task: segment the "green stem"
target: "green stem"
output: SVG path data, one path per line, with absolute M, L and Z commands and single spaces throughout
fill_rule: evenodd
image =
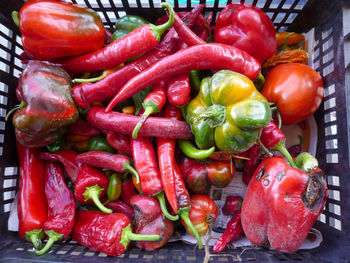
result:
M 47 230 L 49 231 L 45 231 L 45 233 L 49 238 L 44 247 L 40 250 L 34 252 L 38 255 L 42 255 L 47 252 L 49 248 L 53 245 L 53 243 L 63 238 L 63 234 L 60 234 L 52 230 Z
M 295 163 L 292 157 L 288 151 L 283 144 L 282 140 L 270 149 L 275 150 L 279 152 L 286 157 L 286 158 L 290 164 L 293 168 L 298 168 Z
M 105 70 L 100 76 L 93 78 L 83 79 L 85 78 L 79 79 L 80 78 L 73 79 L 72 83 L 85 83 L 96 82 L 100 80 L 101 80 L 107 76 L 107 72 Z
M 130 223 L 129 225 L 125 227 L 122 231 L 120 242 L 124 247 L 126 249 L 130 241 L 157 241 L 161 239 L 160 235 L 148 235 L 136 234 L 132 232 L 132 229 Z
M 41 240 L 44 236 L 43 230 L 41 229 L 34 229 L 34 230 L 26 232 L 25 235 L 26 240 L 31 241 L 36 249 L 37 249 L 41 248 L 42 244 Z
M 26 107 L 26 103 L 23 101 L 21 101 L 21 103 L 17 105 L 12 109 L 8 112 L 5 118 L 5 121 L 7 121 L 10 115 L 14 112 L 18 110 L 21 110 L 25 108 Z
M 179 209 L 178 213 L 187 226 L 191 231 L 195 237 L 197 241 L 199 250 L 200 249 L 204 248 L 203 247 L 202 241 L 197 231 L 190 220 L 189 215 L 189 211 L 185 210 L 183 210 Z
M 136 183 L 139 184 L 140 184 L 140 180 L 139 176 L 137 172 L 134 168 L 134 166 L 133 168 L 127 160 L 123 165 L 123 170 L 125 171 L 129 171 L 136 179 Z
M 287 48 L 288 48 L 287 41 L 287 40 L 290 36 L 294 34 L 294 32 L 289 32 L 291 33 L 287 34 L 284 40 L 284 45 L 283 43 L 282 50 L 283 50 Z
M 14 24 L 19 27 L 19 15 L 18 11 L 12 11 L 11 15 L 13 20 Z
M 318 162 L 316 158 L 309 153 L 307 152 L 302 152 L 304 153 L 300 153 L 295 159 L 295 163 L 297 167 L 298 168 L 308 173 L 309 173 L 314 169 L 318 167 Z
M 260 139 L 262 131 L 262 128 L 258 133 L 258 135 L 257 142 L 264 152 L 270 157 L 274 156 L 273 155 L 261 141 Z
M 99 198 L 103 190 L 100 186 L 96 184 L 96 185 L 88 187 L 86 187 L 86 189 L 83 195 L 85 199 L 85 201 L 92 200 L 94 203 L 100 210 L 101 211 L 105 213 L 110 214 L 113 212 L 111 209 L 105 207 L 101 202 Z
M 157 26 L 152 24 L 150 25 L 151 29 L 155 36 L 158 41 L 159 41 L 163 33 L 169 28 L 173 25 L 174 21 L 174 12 L 173 7 L 168 3 L 166 2 L 161 4 L 161 7 L 166 8 L 168 9 L 169 13 L 169 20 L 165 23 L 161 25 Z
M 179 139 L 178 142 L 179 147 L 184 154 L 189 157 L 195 159 L 205 159 L 209 157 L 215 150 L 215 147 L 212 147 L 208 149 L 199 149 L 194 146 L 190 140 Z
M 143 114 L 142 115 L 141 119 L 137 124 L 134 129 L 132 133 L 132 138 L 137 138 L 138 134 L 138 133 L 144 122 L 145 122 L 149 115 L 150 115 L 156 112 L 154 108 L 152 107 L 145 107 L 145 110 Z
M 156 196 L 159 201 L 161 209 L 165 217 L 172 221 L 176 221 L 180 218 L 179 217 L 178 215 L 174 216 L 170 214 L 167 210 L 165 199 L 165 196 L 163 191 L 162 191 L 156 195 Z

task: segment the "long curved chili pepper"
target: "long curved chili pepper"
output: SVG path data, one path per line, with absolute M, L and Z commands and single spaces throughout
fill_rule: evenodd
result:
M 208 149 L 200 149 L 196 148 L 190 140 L 185 140 L 179 139 L 178 141 L 178 145 L 182 152 L 188 157 L 195 159 L 205 159 L 209 157 L 215 150 L 215 147 L 212 147 Z
M 105 108 L 97 106 L 93 106 L 89 111 L 87 115 L 87 119 L 90 124 L 98 128 L 110 131 L 117 132 L 122 134 L 131 135 L 134 128 L 140 120 L 142 118 L 139 116 L 135 116 L 127 114 L 120 113 L 114 111 L 106 113 Z M 175 139 L 179 138 L 186 139 L 192 139 L 193 137 L 191 130 L 189 126 L 186 122 L 182 121 L 174 120 L 168 118 L 158 117 L 149 117 L 144 123 L 141 130 L 139 132 L 138 136 L 153 137 L 171 138 Z
M 176 142 L 177 141 L 170 139 L 157 138 L 157 144 L 158 160 L 160 168 L 165 193 L 170 204 L 174 210 L 181 218 L 193 233 L 198 243 L 198 247 L 202 250 L 202 242 L 200 237 L 189 218 L 189 212 L 191 207 L 190 202 L 190 197 L 188 192 L 179 167 L 174 157 Z M 172 105 L 168 104 L 164 112 L 164 117 L 180 120 L 182 118 L 182 114 L 180 109 Z
M 123 134 L 122 134 L 115 132 L 107 131 L 106 134 L 106 138 L 109 144 L 115 149 L 126 155 L 131 156 L 132 154 L 131 150 L 129 137 Z
M 48 216 L 47 220 L 43 226 L 45 233 L 49 238 L 44 247 L 40 250 L 35 252 L 38 256 L 44 254 L 52 245 L 56 241 L 69 236 L 73 228 L 76 208 L 75 200 L 72 193 L 64 182 L 64 172 L 60 164 L 54 163 L 47 163 L 46 166 L 45 192 L 48 204 Z
M 174 12 L 172 6 L 168 3 L 162 3 L 161 6 L 167 8 L 169 11 L 169 20 L 164 24 L 157 26 L 150 24 L 144 25 L 134 30 L 126 36 L 111 43 L 105 47 L 96 51 L 83 55 L 67 59 L 57 61 L 58 64 L 65 69 L 70 72 L 82 73 L 87 72 L 94 72 L 115 67 L 129 59 L 136 57 L 156 46 L 159 42 L 161 36 L 168 28 L 172 26 L 174 19 Z
M 213 43 L 206 43 L 208 44 L 197 45 L 181 50 L 174 54 L 160 60 L 152 66 L 145 70 L 128 81 L 119 91 L 111 101 L 106 108 L 106 112 L 111 111 L 115 105 L 128 98 L 137 92 L 163 79 L 168 79 L 176 75 L 198 69 L 225 69 L 234 71 L 242 74 L 251 79 L 255 79 L 258 75 L 260 71 L 260 63 L 254 58 L 247 53 L 235 47 L 223 44 Z
M 171 28 L 162 41 L 155 47 L 151 50 L 130 63 L 129 63 L 122 68 L 94 84 L 86 83 L 81 84 L 74 87 L 72 92 L 75 103 L 80 107 L 84 109 L 88 108 L 92 102 L 98 101 L 102 102 L 114 96 L 125 83 L 131 78 L 155 63 L 162 58 L 174 53 L 178 50 L 178 44 L 180 39 L 174 28 Z M 184 20 L 186 17 L 188 27 L 192 27 L 203 8 L 205 5 L 199 5 L 186 15 L 185 14 Z
M 248 151 L 248 156 L 249 160 L 246 160 L 244 166 L 243 171 L 242 180 L 247 186 L 258 165 L 260 160 L 259 158 L 260 152 L 260 147 L 258 144 L 254 144 Z
M 137 171 L 131 166 L 130 162 L 130 158 L 124 155 L 118 154 L 114 154 L 106 152 L 100 151 L 88 151 L 90 152 L 83 153 L 78 156 L 77 159 L 80 163 L 93 166 L 95 167 L 104 168 L 110 169 L 116 172 L 124 173 L 125 172 L 130 172 L 136 179 L 139 183 L 139 175 Z
M 175 106 L 180 106 L 184 105 L 189 102 L 190 98 L 191 87 L 190 84 L 189 73 L 187 72 L 188 73 L 181 74 L 170 79 L 167 83 L 167 99 L 169 103 Z
M 47 218 L 47 203 L 45 193 L 45 185 L 44 162 L 39 157 L 40 150 L 37 148 L 31 148 L 22 146 L 19 142 L 16 142 L 19 161 L 20 175 L 18 198 L 18 213 L 19 227 L 18 231 L 21 238 L 31 241 L 36 249 L 41 247 L 41 240 L 44 236 L 42 228 Z
M 169 219 L 173 221 L 178 220 L 178 216 L 172 216 L 167 210 L 166 206 L 162 180 L 153 146 L 150 137 L 139 137 L 135 139 L 133 137 L 131 140 L 131 144 L 136 170 L 138 171 L 140 178 L 140 189 L 142 193 L 152 196 L 156 197 L 159 201 L 161 209 L 164 215 Z
M 141 119 L 137 124 L 134 129 L 132 135 L 133 138 L 137 138 L 138 133 L 142 126 L 144 122 L 145 122 L 149 115 L 156 113 L 162 110 L 162 109 L 165 104 L 166 100 L 165 85 L 164 81 L 161 81 L 161 82 L 153 86 L 151 92 L 147 95 L 142 104 L 144 111 L 144 112 L 141 117 Z

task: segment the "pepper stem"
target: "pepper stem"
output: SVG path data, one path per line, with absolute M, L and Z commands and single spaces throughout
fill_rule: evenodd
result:
M 99 76 L 94 78 L 86 78 L 88 79 L 81 78 L 77 78 L 72 80 L 73 83 L 87 83 L 96 82 L 100 80 L 101 80 L 107 76 L 107 72 L 106 71 L 102 71 L 104 72 Z
M 63 234 L 60 234 L 56 232 L 53 230 L 47 230 L 49 231 L 45 231 L 45 233 L 49 238 L 44 247 L 40 250 L 34 252 L 38 255 L 42 255 L 47 252 L 50 247 L 51 247 L 54 242 L 59 240 L 63 238 Z
M 318 162 L 316 158 L 309 153 L 307 152 L 302 152 L 304 153 L 300 153 L 295 159 L 295 163 L 298 168 L 308 173 L 309 173 L 314 169 L 318 167 Z
M 161 4 L 161 7 L 166 8 L 168 9 L 169 13 L 169 18 L 167 22 L 163 24 L 158 26 L 151 24 L 150 26 L 152 31 L 155 35 L 156 39 L 159 41 L 163 33 L 169 28 L 173 25 L 174 21 L 174 12 L 173 7 L 168 3 L 166 2 Z
M 18 11 L 12 11 L 11 15 L 13 20 L 14 24 L 19 27 L 19 15 Z
M 293 168 L 298 168 L 295 163 L 292 157 L 288 151 L 283 144 L 282 140 L 270 149 L 275 150 L 279 152 L 286 157 L 286 158 L 290 164 Z
M 124 247 L 126 249 L 130 241 L 157 241 L 161 238 L 160 235 L 148 235 L 136 234 L 132 232 L 132 229 L 130 223 L 129 225 L 125 227 L 122 231 L 120 242 Z
M 162 191 L 156 195 L 157 198 L 160 204 L 161 209 L 165 217 L 172 221 L 176 221 L 180 218 L 179 217 L 178 215 L 174 216 L 170 214 L 167 210 L 165 199 L 164 192 Z
M 132 138 L 137 138 L 138 134 L 138 133 L 144 122 L 145 122 L 149 115 L 153 114 L 153 113 L 157 112 L 154 107 L 150 106 L 146 106 L 145 109 L 144 113 L 142 115 L 141 119 L 137 124 L 134 129 L 132 133 Z
M 125 171 L 129 171 L 136 179 L 136 183 L 139 184 L 140 184 L 140 179 L 138 174 L 136 170 L 132 167 L 128 161 L 126 161 L 123 165 L 123 170 Z
M 34 229 L 34 230 L 26 232 L 25 235 L 26 240 L 31 241 L 36 249 L 37 249 L 41 248 L 42 244 L 41 240 L 44 236 L 44 233 L 42 229 Z
M 179 212 L 178 212 L 180 216 L 187 226 L 191 231 L 195 237 L 197 241 L 199 250 L 200 249 L 204 248 L 203 247 L 202 241 L 197 231 L 190 220 L 189 215 L 189 211 L 185 210 L 179 210 Z
M 103 205 L 99 199 L 100 196 L 102 191 L 103 191 L 103 188 L 96 184 L 96 185 L 88 187 L 86 187 L 86 189 L 83 195 L 85 199 L 85 201 L 92 200 L 97 207 L 103 212 L 109 214 L 111 214 L 113 211 L 111 209 L 107 208 Z
M 10 115 L 14 112 L 18 110 L 21 110 L 25 108 L 26 107 L 26 103 L 23 101 L 21 101 L 21 103 L 17 105 L 12 109 L 8 112 L 5 118 L 5 121 L 7 121 Z

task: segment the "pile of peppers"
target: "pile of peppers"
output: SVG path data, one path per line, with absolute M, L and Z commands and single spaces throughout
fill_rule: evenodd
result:
M 12 120 L 15 129 L 20 170 L 18 201 L 19 235 L 33 244 L 36 255 L 42 255 L 49 250 L 53 243 L 69 237 L 88 248 L 112 256 L 120 256 L 132 245 L 145 250 L 154 250 L 164 246 L 176 230 L 181 228 L 196 238 L 199 250 L 203 248 L 202 236 L 208 232 L 220 213 L 231 217 L 223 234 L 214 245 L 213 252 L 218 253 L 244 235 L 255 245 L 269 246 L 278 251 L 296 252 L 325 206 L 327 195 L 326 174 L 319 168 L 317 159 L 309 153 L 293 150 L 293 158 L 285 146 L 286 137 L 280 126 L 299 123 L 315 113 L 323 98 L 323 78 L 306 64 L 305 53 L 302 49 L 303 35 L 292 32 L 277 33 L 269 17 L 259 8 L 242 3 L 230 4 L 220 11 L 215 25 L 212 20 L 213 12 L 205 18 L 206 5 L 200 4 L 188 12 L 175 12 L 170 3 L 161 3 L 167 12 L 153 24 L 140 16 L 128 15 L 119 18 L 112 32 L 105 28 L 99 15 L 92 9 L 61 1 L 47 0 L 30 0 L 11 15 L 21 31 L 24 51 L 21 57 L 26 65 L 20 76 L 16 92 L 19 103 L 8 115 L 15 111 Z M 225 188 L 238 172 L 243 172 L 242 183 L 248 185 L 245 197 L 229 196 L 221 212 L 208 194 L 211 187 Z

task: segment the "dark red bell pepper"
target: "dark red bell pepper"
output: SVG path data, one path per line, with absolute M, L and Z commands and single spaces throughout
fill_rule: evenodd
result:
M 242 208 L 242 224 L 244 232 L 247 237 L 253 244 L 262 245 L 269 242 L 270 246 L 276 250 L 289 253 L 294 252 L 298 249 L 308 234 L 311 228 L 324 208 L 326 202 L 327 194 L 326 176 L 322 170 L 317 167 L 317 160 L 309 154 L 304 153 L 296 158 L 299 169 L 290 167 L 287 163 L 284 157 L 275 156 L 267 159 L 260 163 L 249 184 L 247 189 Z
M 125 252 L 131 241 L 156 241 L 160 239 L 160 235 L 141 235 L 133 233 L 130 221 L 126 215 L 119 213 L 106 214 L 98 211 L 86 211 L 78 210 L 77 215 L 71 237 L 80 244 L 85 246 L 93 250 L 104 253 L 111 256 L 120 256 Z
M 268 15 L 264 13 L 261 9 L 242 3 L 233 3 L 228 5 L 220 12 L 215 24 L 215 42 L 231 45 L 247 52 L 254 57 L 261 63 L 275 54 L 277 46 L 276 43 L 276 31 L 274 26 Z
M 64 179 L 64 172 L 60 164 L 54 163 L 47 163 L 45 171 L 46 175 L 45 182 L 45 192 L 48 205 L 48 216 L 47 221 L 43 224 L 43 229 L 45 233 L 49 238 L 43 248 L 35 253 L 38 255 L 42 255 L 51 247 L 54 242 L 69 236 L 73 228 L 75 216 L 76 206 L 73 194 L 66 185 Z
M 242 74 L 253 80 L 257 77 L 260 71 L 260 65 L 258 61 L 247 53 L 235 47 L 223 44 L 215 43 L 197 45 L 181 50 L 174 54 L 163 58 L 153 65 L 132 78 L 123 86 L 110 102 L 106 108 L 106 112 L 111 111 L 117 104 L 133 95 L 139 91 L 147 87 L 164 79 L 168 79 L 171 77 L 197 69 L 225 69 L 234 71 Z
M 74 56 L 94 51 L 103 47 L 105 38 L 106 32 L 100 17 L 94 10 L 62 1 L 48 0 L 29 0 L 23 4 L 19 14 L 19 27 L 22 34 L 22 43 L 25 50 L 27 52 L 36 59 L 43 60 L 50 60 L 63 57 Z
M 83 72 L 94 72 L 115 67 L 122 63 L 123 63 L 130 59 L 138 56 L 156 46 L 159 42 L 162 35 L 168 28 L 172 26 L 174 19 L 174 12 L 172 7 L 169 3 L 161 3 L 161 6 L 169 10 L 169 20 L 164 24 L 157 26 L 151 24 L 147 24 L 135 29 L 124 37 L 112 42 L 103 48 L 93 52 L 83 55 L 58 61 L 56 62 L 69 72 L 85 73 Z
M 174 230 L 174 226 L 172 221 L 166 218 L 162 212 L 161 208 L 158 201 L 154 198 L 146 196 L 136 195 L 131 200 L 131 204 L 134 209 L 135 213 L 135 220 L 134 224 L 135 228 L 135 233 L 138 234 L 148 235 L 149 234 L 158 234 L 161 238 L 157 241 L 137 241 L 135 245 L 140 248 L 146 250 L 154 250 L 164 246 L 172 235 Z
M 41 247 L 41 240 L 44 236 L 42 228 L 47 219 L 47 210 L 48 212 L 45 190 L 45 172 L 44 174 L 45 164 L 39 157 L 40 150 L 39 149 L 23 147 L 20 143 L 16 142 L 19 161 L 20 177 L 18 197 L 18 208 L 19 229 L 18 231 L 21 238 L 31 241 L 36 249 Z
M 242 197 L 238 196 L 228 196 L 226 199 L 225 203 L 222 209 L 223 214 L 226 215 L 233 215 L 239 210 L 241 210 L 243 200 Z

